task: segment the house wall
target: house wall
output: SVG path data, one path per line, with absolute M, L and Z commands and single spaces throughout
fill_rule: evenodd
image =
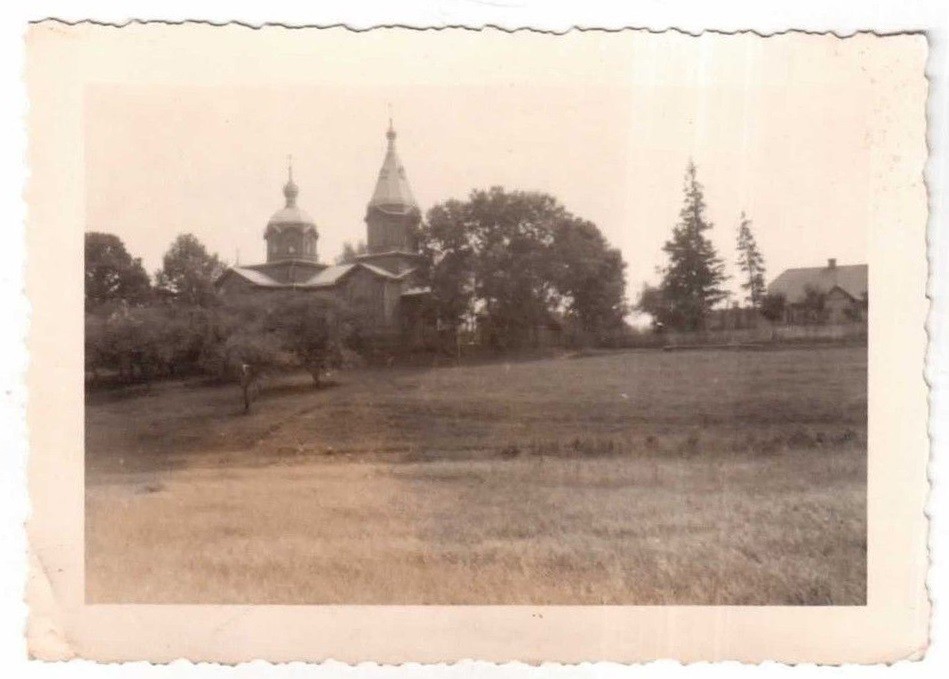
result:
M 835 288 L 826 295 L 825 302 L 825 308 L 827 315 L 827 322 L 836 324 L 849 322 L 854 319 L 854 314 L 858 312 L 858 305 L 845 293 L 839 289 Z

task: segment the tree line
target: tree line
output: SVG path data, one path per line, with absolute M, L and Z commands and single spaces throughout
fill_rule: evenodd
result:
M 234 375 L 240 365 L 307 368 L 318 382 L 320 372 L 345 357 L 351 359 L 371 348 L 369 324 L 330 296 L 281 294 L 276 292 L 223 298 L 215 293 L 214 282 L 225 269 L 224 263 L 191 234 L 178 235 L 162 258 L 162 267 L 149 277 L 140 259 L 132 256 L 115 234 L 87 232 L 85 256 L 86 364 L 91 376 L 109 373 L 124 381 L 196 374 Z M 440 327 L 454 331 L 465 325 L 477 327 L 485 343 L 502 351 L 536 344 L 538 329 L 554 324 L 574 342 L 603 345 L 615 341 L 625 330 L 625 265 L 618 250 L 610 247 L 596 225 L 571 214 L 551 196 L 533 192 L 507 191 L 497 188 L 473 191 L 466 201 L 449 200 L 430 208 L 415 235 L 421 256 L 419 282 L 432 288 L 428 310 Z M 345 244 L 337 263 L 349 263 L 365 251 L 365 243 Z M 294 323 L 279 320 L 290 316 Z
M 112 234 L 90 232 L 85 235 L 85 365 L 93 381 L 107 374 L 121 382 L 202 375 L 226 378 L 238 376 L 242 366 L 253 366 L 255 370 L 302 368 L 310 373 L 316 385 L 328 369 L 348 359 L 359 346 L 363 332 L 355 318 L 334 299 L 323 296 L 304 296 L 278 292 L 262 295 L 244 295 L 222 299 L 214 292 L 214 281 L 225 269 L 223 262 L 191 234 L 178 235 L 166 253 L 152 283 L 139 258 L 132 257 L 120 239 Z
M 661 281 L 657 286 L 644 286 L 636 308 L 652 317 L 655 328 L 688 331 L 704 330 L 708 318 L 714 308 L 730 296 L 723 284 L 728 280 L 724 265 L 707 234 L 714 226 L 707 216 L 703 185 L 698 181 L 696 165 L 690 160 L 686 170 L 683 191 L 683 204 L 670 239 L 662 246 L 669 263 L 660 269 Z M 765 280 L 765 261 L 752 232 L 750 219 L 742 212 L 739 218 L 736 247 L 738 255 L 736 263 L 741 273 L 740 285 L 745 295 L 744 302 L 770 320 L 776 320 L 783 315 L 785 303 L 783 296 L 767 294 Z
M 431 290 L 428 310 L 438 326 L 452 333 L 465 329 L 476 333 L 479 342 L 502 352 L 536 345 L 545 329 L 555 328 L 561 344 L 611 346 L 624 344 L 631 330 L 624 320 L 631 308 L 626 299 L 626 264 L 595 224 L 573 214 L 549 194 L 493 188 L 472 191 L 465 200 L 452 199 L 433 205 L 414 234 L 421 260 L 418 276 Z M 213 284 L 226 265 L 191 234 L 178 235 L 164 255 L 161 268 L 151 277 L 114 234 L 89 232 L 85 238 L 86 365 L 93 374 L 106 370 L 128 379 L 201 373 L 226 374 L 240 364 L 305 367 L 318 382 L 320 372 L 346 354 L 366 349 L 370 334 L 362 319 L 330 297 L 273 294 L 220 298 Z M 657 327 L 687 330 L 702 330 L 712 309 L 726 299 L 724 264 L 706 234 L 713 226 L 707 217 L 704 190 L 690 161 L 685 174 L 683 204 L 671 236 L 662 247 L 669 259 L 657 287 L 645 286 L 635 308 L 652 316 Z M 764 259 L 752 234 L 751 222 L 742 212 L 737 233 L 738 264 L 748 305 L 775 318 L 783 312 L 783 301 L 766 295 Z M 349 263 L 365 252 L 365 243 L 346 244 L 336 263 Z M 279 320 L 289 314 L 294 323 Z

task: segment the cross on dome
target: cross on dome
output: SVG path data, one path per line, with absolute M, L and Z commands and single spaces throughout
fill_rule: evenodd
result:
M 296 199 L 299 193 L 299 189 L 293 180 L 293 176 L 292 155 L 288 155 L 288 180 L 284 187 L 283 191 L 286 201 L 286 207 L 295 207 L 296 203 Z

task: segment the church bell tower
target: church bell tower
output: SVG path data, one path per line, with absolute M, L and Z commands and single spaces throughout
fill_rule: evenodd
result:
M 396 150 L 396 134 L 390 117 L 387 139 L 387 151 L 379 173 L 374 191 L 368 205 L 365 219 L 367 226 L 367 254 L 361 256 L 358 260 L 374 264 L 397 274 L 413 268 L 418 260 L 416 231 L 419 225 L 421 216 L 407 179 L 405 170 Z

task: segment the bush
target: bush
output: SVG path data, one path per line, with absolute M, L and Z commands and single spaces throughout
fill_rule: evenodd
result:
M 104 373 L 112 373 L 124 382 L 201 374 L 223 377 L 235 377 L 243 364 L 252 365 L 257 371 L 305 368 L 317 383 L 329 368 L 357 362 L 345 340 L 351 335 L 354 325 L 336 300 L 291 293 L 284 295 L 249 296 L 211 307 L 172 305 L 131 306 L 121 303 L 101 308 L 85 316 L 85 366 L 94 381 Z

